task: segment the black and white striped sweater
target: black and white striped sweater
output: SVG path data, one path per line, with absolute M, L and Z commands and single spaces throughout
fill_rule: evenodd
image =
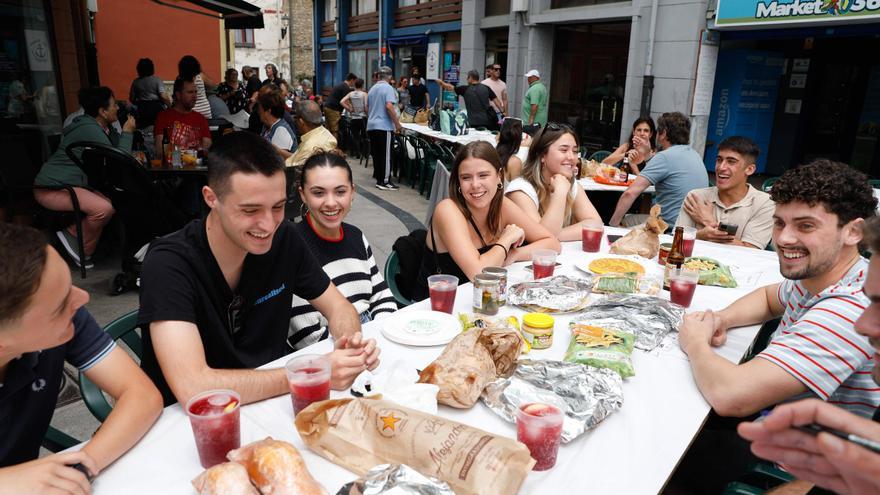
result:
M 319 236 L 310 225 L 311 220 L 306 214 L 306 219 L 296 225 L 296 229 L 317 259 L 322 264 L 324 271 L 344 296 L 352 303 L 359 314 L 367 313 L 371 319 L 375 319 L 380 315 L 392 313 L 398 309 L 394 298 L 375 262 L 370 245 L 362 232 L 356 227 L 346 223 L 342 224 L 342 238 L 338 240 L 328 240 Z M 328 337 L 327 319 L 306 301 L 294 295 L 292 302 L 291 317 L 287 343 L 296 351 Z

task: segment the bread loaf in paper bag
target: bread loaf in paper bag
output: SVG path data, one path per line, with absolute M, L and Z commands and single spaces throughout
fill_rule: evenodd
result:
M 650 211 L 650 215 L 646 223 L 635 227 L 623 237 L 614 242 L 610 248 L 610 253 L 624 255 L 638 255 L 650 259 L 658 255 L 659 249 L 659 235 L 666 231 L 668 224 L 659 216 L 661 211 L 660 205 L 654 205 Z
M 333 462 L 362 476 L 375 466 L 382 464 L 407 464 L 421 473 L 438 478 L 448 483 L 458 495 L 508 495 L 515 494 L 535 463 L 525 445 L 511 438 L 501 437 L 455 421 L 400 406 L 395 403 L 379 399 L 362 398 L 354 399 L 329 400 L 313 403 L 296 416 L 296 427 L 301 437 L 311 450 Z

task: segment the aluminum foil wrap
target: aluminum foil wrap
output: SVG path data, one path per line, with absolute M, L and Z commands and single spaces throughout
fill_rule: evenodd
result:
M 616 372 L 563 361 L 541 360 L 520 360 L 513 376 L 499 379 L 489 384 L 484 390 L 481 397 L 484 403 L 497 414 L 506 420 L 515 423 L 516 411 L 524 404 L 539 402 L 554 405 L 564 412 L 562 442 L 567 443 L 594 427 L 623 405 L 622 377 Z
M 336 495 L 455 495 L 453 490 L 442 480 L 424 475 L 412 468 L 404 464 L 383 464 L 374 467 L 361 478 L 346 484 L 341 487 Z
M 680 306 L 676 305 L 665 299 L 635 295 L 611 295 L 603 299 L 595 301 L 572 321 L 581 322 L 596 326 L 608 326 L 624 329 L 631 332 L 635 335 L 635 348 L 646 351 L 651 351 L 658 347 L 670 332 L 676 331 L 682 320 L 685 310 Z
M 587 275 L 583 278 L 575 278 L 562 275 L 516 284 L 508 288 L 508 303 L 522 307 L 526 310 L 547 313 L 560 313 L 580 311 L 589 303 L 592 286 L 592 275 Z

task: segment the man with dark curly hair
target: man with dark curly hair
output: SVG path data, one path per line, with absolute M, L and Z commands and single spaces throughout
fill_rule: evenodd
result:
M 706 399 L 718 414 L 724 416 L 747 416 L 791 398 L 817 397 L 839 405 L 857 414 L 870 417 L 880 404 L 880 391 L 871 379 L 873 350 L 865 337 L 858 334 L 852 325 L 870 303 L 862 290 L 868 264 L 859 252 L 865 220 L 873 216 L 877 201 L 865 175 L 844 164 L 825 160 L 818 160 L 787 172 L 774 184 L 770 197 L 776 202 L 772 240 L 777 249 L 783 282 L 757 289 L 719 312 L 698 312 L 687 315 L 679 333 L 681 349 L 689 356 L 697 385 Z M 728 329 L 761 323 L 778 317 L 782 319 L 767 348 L 746 364 L 736 365 L 714 353 L 710 347 L 724 344 Z

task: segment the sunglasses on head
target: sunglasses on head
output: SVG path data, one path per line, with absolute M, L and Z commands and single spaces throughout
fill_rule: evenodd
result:
M 545 127 L 547 130 L 556 131 L 560 131 L 564 130 L 573 132 L 573 128 L 569 124 L 554 122 L 548 122 Z

